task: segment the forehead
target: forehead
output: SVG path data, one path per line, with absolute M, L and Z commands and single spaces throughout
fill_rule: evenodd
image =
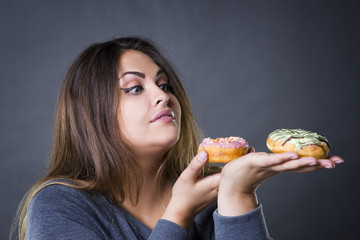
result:
M 155 72 L 156 74 L 160 68 L 149 56 L 139 51 L 135 50 L 128 50 L 120 56 L 120 67 L 119 71 L 120 75 L 125 72 L 128 71 L 142 71 L 140 72 L 151 74 Z

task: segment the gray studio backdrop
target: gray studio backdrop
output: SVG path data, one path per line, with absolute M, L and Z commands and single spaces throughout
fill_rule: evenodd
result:
M 360 233 L 360 192 L 358 182 L 359 160 L 357 155 L 359 146 L 360 60 L 360 9 L 357 1 L 168 1 L 97 1 L 93 0 L 59 1 L 52 0 L 32 1 L 0 0 L 0 120 L 1 134 L 0 151 L 1 155 L 0 168 L 0 239 L 6 239 L 18 204 L 28 188 L 44 175 L 52 136 L 53 113 L 61 82 L 71 62 L 89 44 L 122 36 L 135 35 L 150 38 L 161 46 L 182 75 L 195 114 L 206 136 L 215 137 L 234 135 L 244 137 L 258 151 L 266 151 L 265 140 L 268 134 L 276 128 L 303 128 L 324 134 L 330 141 L 333 155 L 341 155 L 346 162 L 332 170 L 324 170 L 307 174 L 282 173 L 265 182 L 258 190 L 259 199 L 263 206 L 270 234 L 276 239 L 356 239 Z

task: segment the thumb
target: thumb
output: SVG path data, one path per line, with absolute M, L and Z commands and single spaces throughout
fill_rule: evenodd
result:
M 190 178 L 195 179 L 198 177 L 201 170 L 204 165 L 206 164 L 207 158 L 208 157 L 206 152 L 204 151 L 200 151 L 192 160 L 187 168 L 183 171 L 182 175 L 185 175 Z

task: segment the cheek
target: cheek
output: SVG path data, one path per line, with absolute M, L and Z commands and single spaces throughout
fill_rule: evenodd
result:
M 140 130 L 141 122 L 142 122 L 144 118 L 142 114 L 144 112 L 143 109 L 144 104 L 136 104 L 132 102 L 122 101 L 120 105 L 119 104 L 118 115 L 118 122 L 121 135 L 129 139 L 133 137 L 129 135 L 135 133 Z
M 181 117 L 181 107 L 179 102 L 175 96 L 171 96 L 172 100 L 171 98 L 173 105 L 170 107 L 174 110 L 177 117 L 176 121 L 180 129 Z

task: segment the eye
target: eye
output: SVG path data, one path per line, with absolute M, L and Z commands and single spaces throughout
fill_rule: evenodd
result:
M 161 89 L 165 92 L 168 93 L 168 92 L 172 92 L 172 88 L 170 84 L 171 83 L 162 83 L 164 84 L 160 84 L 159 87 Z
M 143 89 L 142 86 L 138 85 L 135 86 L 134 86 L 127 88 L 121 88 L 121 90 L 122 90 L 127 94 L 137 95 L 140 94 Z

